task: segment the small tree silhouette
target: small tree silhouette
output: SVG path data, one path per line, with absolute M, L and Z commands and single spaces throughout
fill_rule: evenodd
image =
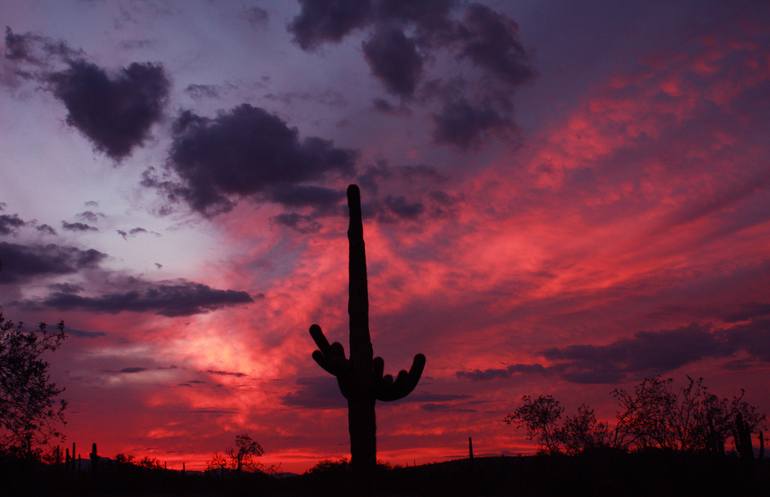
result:
M 57 428 L 64 420 L 63 414 L 67 401 L 56 399 L 63 390 L 49 379 L 49 363 L 42 358 L 46 352 L 56 350 L 65 338 L 63 322 L 58 324 L 56 332 L 51 332 L 43 322 L 39 325 L 37 330 L 27 330 L 21 322 L 16 323 L 6 319 L 0 312 L 0 397 L 0 449 L 22 457 L 39 456 L 39 446 L 45 445 L 51 438 L 62 437 Z
M 352 470 L 357 479 L 367 479 L 376 466 L 376 429 L 375 400 L 392 401 L 405 397 L 417 386 L 427 360 L 423 354 L 416 354 L 409 372 L 401 370 L 395 379 L 390 375 L 383 376 L 385 362 L 379 357 L 373 357 L 368 318 L 368 293 L 366 263 L 359 187 L 351 184 L 347 190 L 349 214 L 349 299 L 348 310 L 350 322 L 349 331 L 350 357 L 346 359 L 343 347 L 338 341 L 330 344 L 317 324 L 310 326 L 310 333 L 318 348 L 311 356 L 325 370 L 336 377 L 340 390 L 348 402 L 348 421 L 350 438 Z
M 542 448 L 551 453 L 559 452 L 558 424 L 564 409 L 560 402 L 550 395 L 543 395 L 533 398 L 525 394 L 522 398 L 522 405 L 516 408 L 513 413 L 507 416 L 504 420 L 507 424 L 513 424 L 526 429 L 528 438 L 538 441 Z
M 261 445 L 246 434 L 242 434 L 235 437 L 235 447 L 226 449 L 226 453 L 231 462 L 231 466 L 235 471 L 240 473 L 245 468 L 249 469 L 253 467 L 255 462 L 256 457 L 260 457 L 264 454 L 264 450 Z
M 0 396 L 0 450 L 24 457 L 40 456 L 39 446 L 46 444 L 52 438 L 61 438 L 62 434 L 57 430 L 57 425 L 64 422 L 64 411 L 67 405 L 65 400 L 56 400 L 63 390 L 50 380 L 48 362 L 43 359 L 45 352 L 57 350 L 65 338 L 63 320 L 57 325 L 57 332 L 51 333 L 45 323 L 40 323 L 37 330 L 26 330 L 22 322 L 15 323 L 5 318 L 0 311 Z M 0 260 L 0 272 L 4 266 Z

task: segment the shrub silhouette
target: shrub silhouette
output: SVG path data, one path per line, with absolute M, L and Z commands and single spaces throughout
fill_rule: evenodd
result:
M 579 406 L 576 415 L 567 416 L 562 422 L 563 407 L 559 401 L 550 395 L 543 395 L 533 398 L 527 395 L 522 397 L 522 404 L 503 420 L 526 429 L 529 438 L 538 442 L 542 450 L 549 453 L 581 454 L 600 449 L 627 451 L 659 450 L 718 455 L 725 455 L 725 440 L 731 437 L 737 453 L 744 459 L 752 459 L 754 455 L 752 436 L 757 433 L 763 446 L 765 437 L 760 429 L 766 416 L 744 399 L 744 391 L 732 399 L 720 398 L 709 391 L 702 378 L 694 379 L 688 376 L 686 384 L 677 391 L 672 388 L 673 380 L 655 376 L 645 378 L 630 391 L 615 389 L 612 394 L 619 404 L 614 426 L 598 421 L 592 408 L 586 405 Z
M 330 344 L 317 324 L 310 326 L 310 333 L 318 348 L 311 356 L 325 370 L 336 377 L 341 393 L 347 398 L 352 470 L 357 480 L 366 480 L 373 472 L 376 466 L 376 430 L 375 401 L 393 401 L 405 397 L 416 387 L 424 368 L 426 360 L 424 355 L 416 354 L 409 372 L 401 370 L 395 379 L 390 375 L 383 376 L 384 362 L 381 357 L 374 357 L 369 328 L 367 274 L 359 189 L 357 185 L 350 185 L 347 190 L 349 214 L 349 301 L 348 308 L 350 357 L 346 359 L 343 347 L 338 341 Z

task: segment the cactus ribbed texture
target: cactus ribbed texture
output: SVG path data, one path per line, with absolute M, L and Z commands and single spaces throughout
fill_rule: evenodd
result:
M 368 311 L 368 295 L 366 262 L 359 187 L 351 184 L 347 190 L 349 217 L 348 237 L 349 241 L 349 336 L 350 356 L 346 359 L 343 347 L 338 341 L 330 344 L 317 324 L 310 326 L 310 333 L 318 348 L 312 355 L 320 367 L 336 377 L 341 393 L 347 398 L 352 470 L 358 479 L 368 478 L 376 466 L 376 430 L 375 401 L 393 401 L 405 397 L 417 386 L 427 360 L 423 354 L 417 354 L 409 371 L 401 370 L 395 379 L 390 375 L 384 375 L 384 360 L 380 357 L 374 357 L 369 328 Z

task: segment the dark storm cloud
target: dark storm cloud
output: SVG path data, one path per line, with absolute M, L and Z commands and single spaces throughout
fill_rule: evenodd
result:
M 95 232 L 99 230 L 97 228 L 84 223 L 78 222 L 74 222 L 70 223 L 62 220 L 62 228 L 67 231 L 80 232 Z
M 400 28 L 392 26 L 385 26 L 376 30 L 371 37 L 362 44 L 365 58 L 373 74 L 382 81 L 388 91 L 393 94 L 405 98 L 412 97 L 423 72 L 423 57 L 419 52 L 414 41 L 406 36 Z
M 499 112 L 499 109 L 487 104 L 477 105 L 463 98 L 458 100 L 446 101 L 440 111 L 432 116 L 435 124 L 434 139 L 437 143 L 451 144 L 464 149 L 472 148 L 479 145 L 483 138 L 491 134 L 509 131 L 515 127 L 509 115 Z
M 190 111 L 181 112 L 174 124 L 173 140 L 166 167 L 174 176 L 160 177 L 152 169 L 146 172 L 142 185 L 161 189 L 171 201 L 184 201 L 193 209 L 209 217 L 230 210 L 238 199 L 243 197 L 289 203 L 318 201 L 324 204 L 329 201 L 329 196 L 320 190 L 298 184 L 322 179 L 331 172 L 352 174 L 356 155 L 356 151 L 336 147 L 331 141 L 316 137 L 300 138 L 297 129 L 290 127 L 278 117 L 260 108 L 245 104 L 212 118 L 201 117 Z
M 0 214 L 0 235 L 8 235 L 14 233 L 16 233 L 18 229 L 28 224 L 23 220 L 19 218 L 17 214 Z
M 94 268 L 107 257 L 104 253 L 92 249 L 84 250 L 69 246 L 63 246 L 52 244 L 31 246 L 0 242 L 0 262 L 2 266 L 0 273 L 0 283 L 12 283 L 24 280 L 31 277 L 70 274 L 75 273 L 83 269 Z
M 97 150 L 118 161 L 128 156 L 134 148 L 141 145 L 148 139 L 151 126 L 160 120 L 168 95 L 170 84 L 162 65 L 147 63 L 133 63 L 112 73 L 87 60 L 84 53 L 70 48 L 65 42 L 52 40 L 44 36 L 30 33 L 18 34 L 7 28 L 5 37 L 6 47 L 6 58 L 14 63 L 16 74 L 22 78 L 42 82 L 67 108 L 67 123 L 88 138 Z
M 329 0 L 325 1 L 311 0 L 299 0 L 301 11 L 299 15 L 292 20 L 288 27 L 289 31 L 294 35 L 294 41 L 306 50 L 315 48 L 325 42 L 339 42 L 350 32 L 367 24 L 369 20 L 372 6 L 370 0 Z
M 460 52 L 460 57 L 466 57 L 476 64 L 512 87 L 519 85 L 529 80 L 534 76 L 534 72 L 530 64 L 528 55 L 518 39 L 518 25 L 506 15 L 497 12 L 482 4 L 472 4 L 467 7 L 464 17 L 464 22 L 459 25 L 457 35 L 461 45 Z
M 416 2 L 404 0 L 375 0 L 371 2 L 302 2 L 302 11 L 289 28 L 303 49 L 314 48 L 323 42 L 337 42 L 356 28 L 371 28 L 368 39 L 362 45 L 364 57 L 375 77 L 381 80 L 389 93 L 408 100 L 419 93 L 418 103 L 439 108 L 434 114 L 434 137 L 436 142 L 468 149 L 480 144 L 487 138 L 514 129 L 512 97 L 518 87 L 535 77 L 530 55 L 519 39 L 519 27 L 513 19 L 482 4 L 437 0 Z M 425 61 L 432 59 L 438 50 L 445 51 L 459 61 L 466 61 L 476 70 L 474 75 L 467 73 L 462 78 L 471 77 L 475 82 L 447 93 L 436 86 L 449 87 L 453 84 L 436 79 L 423 83 Z M 405 113 L 383 99 L 376 99 L 373 107 L 381 112 L 396 115 Z M 333 37 L 326 34 L 335 15 L 345 19 L 345 29 L 333 30 Z
M 551 364 L 547 366 L 536 364 L 516 364 L 503 368 L 456 372 L 457 377 L 472 380 L 485 380 L 506 378 L 519 374 L 555 374 L 567 381 L 577 383 L 614 383 L 633 377 L 666 373 L 703 359 L 716 358 L 728 358 L 738 352 L 742 352 L 757 360 L 770 362 L 770 320 L 764 319 L 740 326 L 715 330 L 705 325 L 695 324 L 670 330 L 637 332 L 630 338 L 623 339 L 604 345 L 573 345 L 565 347 L 546 349 L 542 354 Z
M 160 120 L 167 99 L 170 84 L 162 66 L 149 63 L 133 63 L 111 75 L 95 64 L 83 60 L 71 61 L 67 70 L 53 73 L 49 77 L 53 93 L 68 108 L 67 123 L 81 132 L 91 141 L 95 148 L 117 161 L 127 157 L 135 147 L 140 146 L 148 139 L 151 126 Z
M 209 312 L 224 307 L 252 303 L 253 299 L 246 292 L 240 291 L 215 289 L 203 284 L 182 280 L 172 281 L 150 282 L 135 278 L 128 278 L 120 283 L 121 291 L 92 296 L 82 295 L 78 292 L 57 291 L 51 293 L 42 300 L 25 302 L 30 307 L 49 307 L 61 310 L 83 310 L 106 313 L 133 312 L 150 312 L 169 317 L 183 316 Z

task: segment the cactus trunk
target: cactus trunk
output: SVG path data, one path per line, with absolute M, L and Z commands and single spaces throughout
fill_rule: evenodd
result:
M 353 471 L 358 475 L 370 475 L 376 466 L 376 432 L 375 399 L 348 399 L 348 424 L 350 439 L 351 462 Z
M 318 348 L 313 354 L 313 359 L 325 370 L 336 377 L 341 391 L 348 401 L 348 418 L 351 452 L 351 463 L 356 479 L 360 482 L 368 481 L 376 466 L 376 427 L 375 406 L 376 400 L 391 401 L 405 397 L 416 387 L 425 365 L 425 357 L 421 354 L 416 354 L 409 372 L 402 370 L 395 379 L 390 375 L 383 376 L 384 362 L 380 357 L 374 358 L 369 327 L 368 291 L 365 248 L 359 188 L 355 185 L 349 185 L 347 192 L 350 219 L 348 232 L 349 248 L 349 298 L 348 303 L 349 325 L 349 343 L 350 357 L 346 358 L 341 344 L 337 341 L 330 345 L 319 326 L 315 324 L 310 327 L 310 333 Z
M 355 199 L 349 204 L 350 216 L 348 233 L 349 247 L 349 295 L 348 308 L 350 332 L 349 337 L 350 360 L 353 371 L 363 373 L 372 371 L 373 352 L 368 321 L 368 290 L 365 249 L 360 199 Z M 371 374 L 356 374 L 353 378 L 354 383 L 353 388 L 357 394 L 348 397 L 348 423 L 351 446 L 351 463 L 356 474 L 369 474 L 376 466 L 376 425 L 375 400 L 373 395 L 368 395 Z

